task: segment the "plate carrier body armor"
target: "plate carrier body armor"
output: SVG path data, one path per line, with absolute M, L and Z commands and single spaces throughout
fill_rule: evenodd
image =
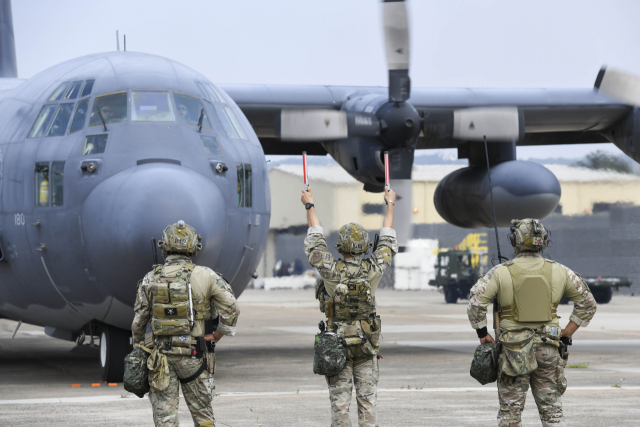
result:
M 524 323 L 531 322 L 548 322 L 558 318 L 557 313 L 558 304 L 552 303 L 552 270 L 553 262 L 545 259 L 542 268 L 534 270 L 525 270 L 518 266 L 512 261 L 504 264 L 509 271 L 512 279 L 513 291 L 513 304 L 506 306 L 500 306 L 499 314 L 500 320 L 511 320 Z
M 157 343 L 163 349 L 162 353 L 191 355 L 191 347 L 196 341 L 191 334 L 193 327 L 190 322 L 189 303 L 189 283 L 192 272 L 196 266 L 189 262 L 185 262 L 175 273 L 167 273 L 165 265 L 155 265 L 149 285 L 152 301 L 152 310 L 151 329 Z M 210 301 L 193 299 L 192 304 L 194 311 L 194 321 L 212 318 Z
M 358 271 L 354 273 L 349 272 L 347 265 L 342 259 L 336 263 L 336 268 L 341 278 L 339 283 L 336 287 L 336 291 L 334 297 L 334 312 L 333 320 L 341 322 L 348 321 L 365 320 L 371 317 L 376 311 L 375 303 L 375 299 L 371 293 L 371 286 L 369 280 L 369 274 L 371 267 L 369 260 L 363 260 Z M 344 293 L 339 293 L 337 288 L 342 285 L 346 286 L 348 292 Z

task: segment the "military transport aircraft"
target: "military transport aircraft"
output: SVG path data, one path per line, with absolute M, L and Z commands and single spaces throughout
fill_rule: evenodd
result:
M 239 295 L 248 284 L 264 251 L 270 220 L 270 190 L 264 154 L 329 154 L 368 191 L 381 192 L 384 184 L 383 151 L 389 151 L 392 186 L 405 199 L 398 204 L 397 227 L 403 241 L 409 238 L 412 163 L 415 149 L 458 147 L 459 158 L 469 158 L 469 166 L 447 176 L 436 189 L 435 204 L 441 216 L 453 225 L 470 228 L 492 224 L 483 138 L 487 137 L 499 225 L 505 225 L 513 217 L 545 217 L 556 208 L 561 194 L 557 178 L 541 165 L 516 160 L 516 145 L 544 145 L 611 141 L 637 161 L 640 145 L 637 108 L 640 83 L 619 72 L 601 71 L 596 86 L 611 96 L 598 95 L 593 89 L 575 90 L 431 89 L 410 87 L 408 13 L 403 0 L 382 3 L 390 87 L 283 86 L 269 85 L 215 85 L 200 73 L 171 60 L 152 55 L 120 51 L 88 55 L 56 65 L 27 80 L 17 79 L 10 0 L 0 0 L 0 192 L 2 211 L 0 230 L 0 317 L 44 326 L 49 336 L 70 340 L 99 337 L 101 370 L 105 381 L 122 380 L 124 354 L 128 353 L 136 283 L 151 267 L 151 242 L 167 224 L 183 219 L 202 233 L 204 246 L 196 261 L 222 273 Z

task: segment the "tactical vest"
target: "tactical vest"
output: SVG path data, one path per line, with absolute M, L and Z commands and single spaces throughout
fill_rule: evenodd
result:
M 158 265 L 154 267 L 149 285 L 152 302 L 152 310 L 151 329 L 156 338 L 162 341 L 167 349 L 173 348 L 172 353 L 181 354 L 189 354 L 185 351 L 180 351 L 180 347 L 190 348 L 195 342 L 191 336 L 192 326 L 190 322 L 188 284 L 195 265 L 191 263 L 186 263 L 173 273 L 168 273 L 163 265 Z M 194 311 L 194 321 L 211 318 L 211 307 L 209 301 L 193 299 L 192 303 Z
M 350 273 L 346 263 L 342 260 L 337 262 L 336 267 L 337 271 L 340 275 L 340 281 L 336 288 L 334 299 L 334 314 L 333 319 L 340 321 L 363 320 L 368 319 L 375 311 L 375 299 L 371 293 L 371 286 L 369 280 L 369 276 L 371 265 L 368 260 L 363 260 L 358 271 L 354 273 Z M 346 288 L 346 292 L 339 292 L 339 288 L 343 284 Z
M 552 269 L 553 263 L 545 259 L 542 268 L 534 270 L 525 270 L 518 266 L 513 262 L 504 264 L 510 273 L 512 280 L 514 301 L 512 305 L 504 306 L 500 306 L 499 315 L 500 320 L 512 320 L 518 322 L 548 322 L 558 318 L 557 313 L 558 304 L 552 303 Z

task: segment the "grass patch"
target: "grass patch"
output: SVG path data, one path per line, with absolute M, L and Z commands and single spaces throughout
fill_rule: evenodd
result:
M 589 363 L 584 363 L 582 364 L 568 365 L 567 368 L 574 369 L 586 369 L 589 367 Z

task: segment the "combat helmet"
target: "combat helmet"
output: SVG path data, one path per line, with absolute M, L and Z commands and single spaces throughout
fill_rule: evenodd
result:
M 338 242 L 335 246 L 338 252 L 345 254 L 351 254 L 355 255 L 360 254 L 366 254 L 371 246 L 370 245 L 367 231 L 360 224 L 353 223 L 343 225 L 338 232 Z
M 186 224 L 184 221 L 181 220 L 166 227 L 163 233 L 162 240 L 158 242 L 158 245 L 162 250 L 164 256 L 176 253 L 184 254 L 190 256 L 195 256 L 198 251 L 202 249 L 202 236 L 197 234 L 194 228 Z
M 527 218 L 522 220 L 514 219 L 511 222 L 512 226 L 510 228 L 511 233 L 507 236 L 510 243 L 516 250 L 516 252 L 527 251 L 541 251 L 545 249 L 550 242 L 550 231 L 546 229 L 538 219 Z

